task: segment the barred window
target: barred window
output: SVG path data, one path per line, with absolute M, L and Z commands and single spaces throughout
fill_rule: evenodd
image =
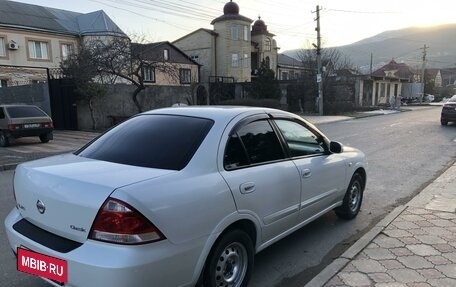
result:
M 180 80 L 181 84 L 187 84 L 191 83 L 191 70 L 189 69 L 180 69 Z

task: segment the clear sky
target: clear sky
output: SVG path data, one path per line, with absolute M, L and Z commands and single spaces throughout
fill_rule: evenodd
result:
M 427 26 L 438 25 L 448 23 L 456 23 L 456 1 L 448 0 L 419 1 L 413 0 L 385 0 L 381 1 L 363 0 L 287 0 L 234 0 L 240 6 L 240 14 L 255 20 L 259 17 L 268 25 L 268 30 L 276 35 L 276 39 L 281 52 L 291 49 L 306 48 L 312 43 L 316 43 L 315 20 L 316 16 L 315 12 L 317 4 L 322 8 L 321 15 L 321 25 L 322 43 L 324 47 L 344 45 L 352 43 L 388 30 L 395 30 L 408 27 Z M 215 18 L 223 14 L 223 6 L 229 0 L 16 0 L 21 2 L 62 9 L 85 13 L 102 9 L 109 15 L 124 32 L 145 37 L 150 41 L 173 41 L 199 28 L 207 28 L 212 29 L 210 22 Z

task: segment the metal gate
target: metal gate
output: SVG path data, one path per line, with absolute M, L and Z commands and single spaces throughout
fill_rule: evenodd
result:
M 75 85 L 72 79 L 67 78 L 63 78 L 59 72 L 50 70 L 48 75 L 48 79 L 50 98 L 50 105 L 55 129 L 77 130 L 78 128 L 77 110 L 75 90 Z

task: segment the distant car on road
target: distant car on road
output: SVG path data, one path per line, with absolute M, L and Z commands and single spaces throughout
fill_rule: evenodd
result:
M 435 96 L 430 94 L 427 94 L 424 99 L 426 102 L 433 102 L 435 100 Z
M 456 95 L 454 95 L 443 105 L 441 113 L 441 125 L 447 125 L 449 121 L 450 122 L 456 122 Z
M 35 136 L 40 138 L 41 142 L 45 143 L 53 139 L 53 122 L 50 116 L 46 114 L 43 110 L 36 106 L 32 105 L 0 105 L 0 146 L 3 147 L 9 146 L 16 138 L 25 137 L 31 137 Z
M 155 286 L 196 286 L 215 287 L 222 286 L 239 287 L 246 286 L 253 269 L 254 254 L 331 210 L 344 219 L 353 219 L 360 210 L 367 178 L 365 156 L 361 151 L 330 140 L 313 125 L 296 115 L 275 109 L 244 107 L 177 107 L 150 111 L 133 117 L 106 132 L 77 152 L 21 164 L 16 168 L 13 190 L 17 204 L 4 221 L 10 246 L 17 255 L 18 269 L 45 278 L 55 286 L 91 287 L 96 286 L 124 287 Z M 41 274 L 31 269 L 31 262 L 38 260 L 48 267 Z

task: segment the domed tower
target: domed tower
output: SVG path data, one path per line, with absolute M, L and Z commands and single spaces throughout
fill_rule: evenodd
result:
M 278 48 L 276 42 L 273 38 L 275 35 L 269 32 L 265 23 L 259 16 L 258 19 L 253 23 L 251 34 L 252 40 L 255 44 L 255 48 L 252 52 L 252 70 L 254 71 L 258 69 L 263 61 L 264 61 L 267 66 L 275 72 L 276 72 L 278 53 Z
M 236 82 L 241 82 L 250 81 L 251 71 L 251 34 L 250 27 L 253 20 L 239 14 L 240 8 L 235 2 L 231 1 L 226 3 L 223 9 L 223 15 L 213 20 L 211 23 L 214 27 L 214 31 L 219 35 L 216 40 L 216 54 L 217 70 L 216 72 L 217 76 L 233 77 Z

